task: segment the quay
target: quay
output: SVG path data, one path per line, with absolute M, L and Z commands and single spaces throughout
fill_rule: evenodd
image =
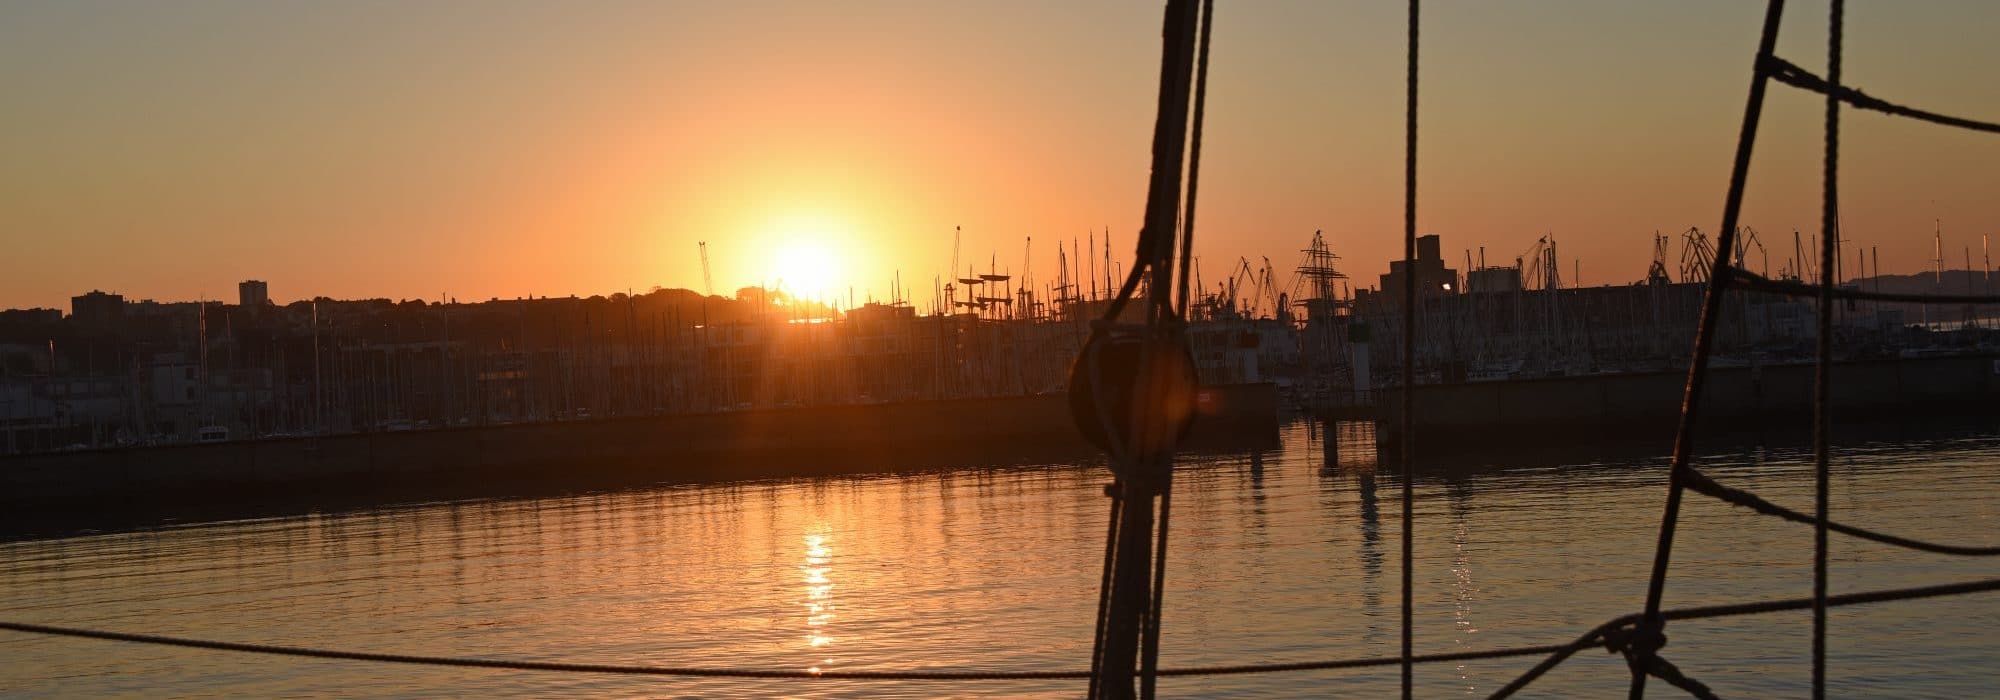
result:
M 309 511 L 327 506 L 358 507 L 439 499 L 547 495 L 632 486 L 915 471 L 955 466 L 1102 459 L 1074 429 L 1065 394 L 767 409 L 504 425 L 39 453 L 0 458 L 0 536 L 148 520 L 228 519 Z M 1204 410 L 1188 442 L 1191 450 L 1277 448 L 1279 401 L 1273 384 L 1205 387 Z
M 1680 370 L 1418 385 L 1413 427 L 1421 434 L 1454 436 L 1452 440 L 1423 440 L 1426 451 L 1487 449 L 1550 441 L 1650 440 L 1666 446 L 1673 438 L 1688 376 Z M 1876 359 L 1839 362 L 1832 367 L 1832 418 L 1836 426 L 1925 417 L 1971 417 L 2000 415 L 2000 353 L 1941 357 Z M 1711 366 L 1702 411 L 1704 431 L 1724 432 L 1808 425 L 1813 408 L 1813 366 L 1807 363 L 1758 366 Z M 1320 415 L 1350 418 L 1363 415 L 1377 422 L 1378 445 L 1395 445 L 1402 392 L 1390 389 L 1377 392 L 1380 400 L 1369 406 L 1334 404 Z

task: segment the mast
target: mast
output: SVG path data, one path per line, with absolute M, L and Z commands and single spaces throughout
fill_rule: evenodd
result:
M 1089 240 L 1090 246 L 1093 250 L 1092 254 L 1084 257 L 1088 259 L 1089 270 L 1088 274 L 1091 292 L 1090 297 L 1094 302 L 1098 297 L 1098 276 L 1096 260 L 1096 245 L 1095 232 L 1093 228 L 1089 234 Z

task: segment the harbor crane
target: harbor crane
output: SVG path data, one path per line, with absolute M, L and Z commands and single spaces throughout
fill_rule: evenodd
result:
M 1671 282 L 1666 267 L 1666 263 L 1668 247 L 1668 237 L 1655 231 L 1653 257 L 1647 275 L 1648 283 L 1662 284 Z
M 1243 315 L 1251 315 L 1247 311 L 1242 305 L 1240 293 L 1243 288 L 1245 276 L 1249 276 L 1253 282 L 1256 281 L 1247 259 L 1240 257 L 1239 264 L 1228 280 L 1225 294 L 1230 310 Z
M 1524 255 L 1517 257 L 1516 267 L 1522 271 L 1524 289 L 1553 290 L 1560 288 L 1561 282 L 1556 252 L 1556 243 L 1551 235 L 1543 235 Z M 1532 265 L 1528 264 L 1529 259 L 1533 261 Z
M 702 268 L 705 290 L 705 294 L 709 296 L 714 296 L 714 292 L 710 270 L 710 266 L 708 253 L 705 241 L 698 241 L 698 246 Z
M 1260 308 L 1268 301 L 1271 307 L 1274 317 L 1282 317 L 1285 311 L 1286 303 L 1286 296 L 1278 287 L 1275 277 L 1274 267 L 1267 255 L 1263 257 L 1262 279 L 1259 286 L 1262 295 L 1258 300 Z
M 1768 250 L 1758 237 L 1757 232 L 1749 226 L 1739 227 L 1739 234 L 1737 238 L 1735 255 L 1739 267 L 1747 268 L 1747 253 L 1750 246 L 1754 246 L 1759 251 L 1761 260 L 1761 275 L 1767 278 L 1770 276 Z
M 1708 283 L 1716 252 L 1707 235 L 1696 227 L 1690 227 L 1683 235 L 1683 244 L 1681 258 L 1681 282 L 1693 282 Z

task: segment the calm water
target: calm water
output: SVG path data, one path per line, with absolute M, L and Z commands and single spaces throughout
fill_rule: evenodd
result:
M 417 653 L 576 661 L 801 669 L 1072 669 L 1087 665 L 1106 505 L 1100 466 L 1052 465 L 876 477 L 676 487 L 549 499 L 439 504 L 0 545 L 0 618 L 242 641 Z M 1323 444 L 1300 425 L 1287 430 L 1281 451 L 1185 460 L 1176 491 L 1162 664 L 1172 666 L 1394 654 L 1397 644 L 1399 483 L 1376 465 L 1363 433 L 1345 433 L 1329 469 Z M 1542 461 L 1495 455 L 1489 465 L 1440 470 L 1417 483 L 1417 650 L 1435 652 L 1557 641 L 1641 604 L 1663 490 L 1664 460 Z M 0 694 L 12 696 L 555 695 L 798 697 L 1076 696 L 1079 683 L 681 680 L 418 668 L 166 649 L 0 633 Z M 1829 650 L 1836 696 L 1967 697 L 1989 693 L 2000 654 L 2000 596 L 1986 595 L 1835 610 Z M 1835 516 L 1913 536 L 1986 544 L 2000 541 L 2000 439 L 1969 438 L 1859 444 L 1840 454 L 1833 483 Z M 1811 530 L 1691 497 L 1681 533 L 1668 604 L 1691 605 L 1809 594 Z M 1667 657 L 1726 696 L 1801 696 L 1807 677 L 1809 615 L 1803 612 L 1673 625 Z M 1994 562 L 1915 554 L 1834 538 L 1834 592 L 2000 575 Z M 1161 681 L 1167 695 L 1387 697 L 1397 685 L 1395 669 Z M 1758 447 L 1705 460 L 1716 476 L 1803 509 L 1810 507 L 1811 471 L 1801 450 Z M 1591 650 L 1534 685 L 1531 697 L 1604 697 L 1622 693 L 1627 673 L 1618 657 Z M 1483 696 L 1530 664 L 1518 659 L 1420 666 L 1420 696 Z

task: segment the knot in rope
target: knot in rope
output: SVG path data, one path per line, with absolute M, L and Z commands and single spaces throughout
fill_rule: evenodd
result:
M 1615 628 L 1604 633 L 1602 641 L 1608 652 L 1621 654 L 1634 673 L 1658 678 L 1689 693 L 1693 697 L 1712 700 L 1718 697 L 1704 684 L 1685 675 L 1675 665 L 1657 654 L 1666 645 L 1667 641 L 1660 621 L 1641 621 Z
M 1607 652 L 1623 654 L 1629 662 L 1638 657 L 1654 656 L 1666 644 L 1667 639 L 1663 632 L 1661 623 L 1641 621 L 1615 628 L 1605 633 L 1602 640 Z

